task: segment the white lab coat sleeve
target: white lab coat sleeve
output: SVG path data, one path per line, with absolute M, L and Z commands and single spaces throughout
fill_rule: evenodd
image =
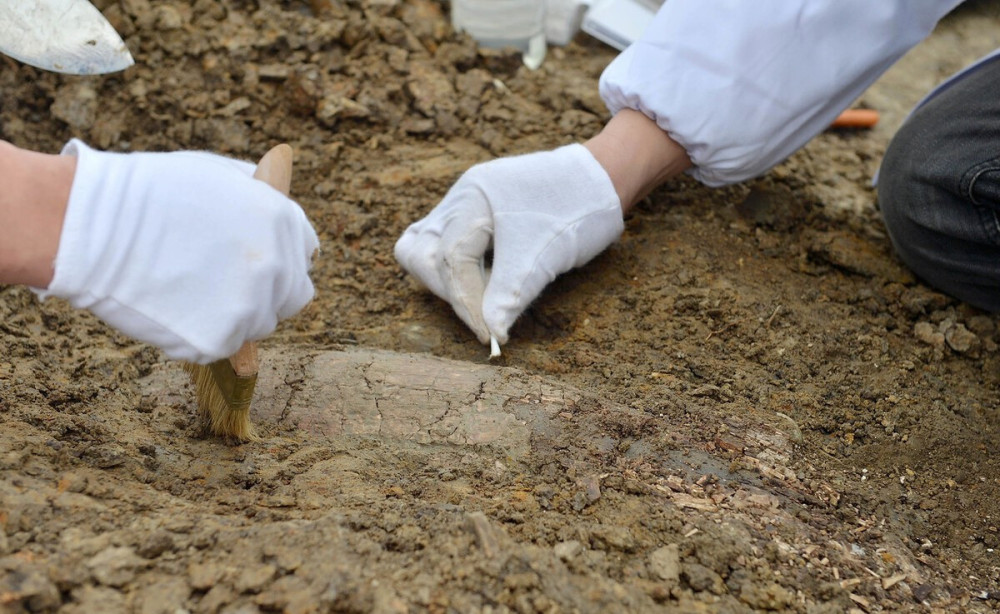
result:
M 799 149 L 823 129 L 901 56 L 931 33 L 937 22 L 962 0 L 666 0 L 640 39 L 625 50 L 603 71 L 599 92 L 612 113 L 634 108 L 652 119 L 687 151 L 694 165 L 691 174 L 708 186 L 724 185 L 759 176 Z

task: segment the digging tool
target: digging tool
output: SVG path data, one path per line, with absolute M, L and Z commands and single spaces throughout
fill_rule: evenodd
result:
M 248 341 L 233 356 L 205 365 L 187 363 L 184 368 L 190 374 L 196 390 L 196 396 L 199 412 L 211 433 L 229 439 L 244 441 L 257 440 L 249 415 L 249 411 L 256 383 L 259 363 L 256 342 Z M 287 196 L 290 189 L 293 151 L 288 144 L 280 144 L 268 151 L 258 163 L 254 177 L 267 183 Z
M 135 63 L 123 40 L 99 10 L 86 0 L 0 0 L 0 52 L 31 66 L 59 73 L 82 75 L 104 74 L 124 70 Z

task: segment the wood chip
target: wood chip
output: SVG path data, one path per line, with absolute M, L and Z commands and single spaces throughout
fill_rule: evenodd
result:
M 849 594 L 850 599 L 859 605 L 862 609 L 866 611 L 870 611 L 871 605 L 869 601 L 865 598 L 859 595 L 852 593 Z
M 670 493 L 671 500 L 681 508 L 687 508 L 705 511 L 715 511 L 719 507 L 709 500 L 699 498 L 683 493 Z
M 498 554 L 500 550 L 499 543 L 488 519 L 483 512 L 472 512 L 467 515 L 467 524 L 474 534 L 478 544 L 486 556 L 491 558 Z
M 894 586 L 900 582 L 906 579 L 907 575 L 905 574 L 898 574 L 887 578 L 883 578 L 881 581 L 883 589 L 887 590 Z

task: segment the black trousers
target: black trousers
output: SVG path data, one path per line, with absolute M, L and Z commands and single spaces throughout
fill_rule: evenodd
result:
M 892 242 L 903 261 L 924 281 L 946 293 L 986 310 L 1000 313 L 1000 58 L 994 58 L 958 79 L 912 113 L 889 145 L 879 173 L 878 188 L 879 205 Z

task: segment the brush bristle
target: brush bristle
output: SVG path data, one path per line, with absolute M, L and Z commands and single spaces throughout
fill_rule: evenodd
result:
M 190 374 L 196 393 L 196 399 L 200 416 L 210 432 L 215 435 L 244 442 L 259 440 L 249 416 L 249 409 L 234 409 L 228 404 L 217 383 L 209 366 L 190 363 L 184 363 L 184 369 Z

